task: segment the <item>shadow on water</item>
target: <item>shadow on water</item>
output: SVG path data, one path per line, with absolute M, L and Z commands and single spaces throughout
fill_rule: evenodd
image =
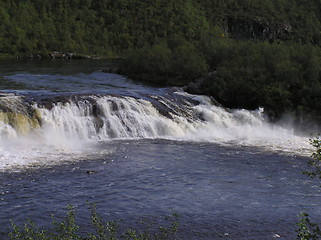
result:
M 46 91 L 58 93 L 61 92 L 70 92 L 81 93 L 79 92 L 93 93 L 106 90 L 120 88 L 141 89 L 147 88 L 121 75 L 105 73 L 103 71 L 107 69 L 114 68 L 118 65 L 118 60 L 109 59 L 99 60 L 89 59 L 85 60 L 0 60 L 0 87 L 2 91 Z
M 109 59 L 97 59 L 75 60 L 59 60 L 61 59 L 51 60 L 48 59 L 44 60 L 38 60 L 14 59 L 16 60 L 9 59 L 5 60 L 0 58 L 0 73 L 7 73 L 28 72 L 32 74 L 53 74 L 70 75 L 81 72 L 84 73 L 90 73 L 96 71 L 103 70 L 118 63 L 117 60 Z
M 38 75 L 44 74 L 59 75 L 72 75 L 79 72 L 86 73 L 91 73 L 95 71 L 99 71 L 104 69 L 115 64 L 112 60 L 47 60 L 40 60 L 4 59 L 0 59 L 0 90 L 30 90 L 30 87 L 26 81 L 26 83 L 16 82 L 12 79 L 7 78 L 8 74 L 10 77 L 10 75 L 26 73 Z

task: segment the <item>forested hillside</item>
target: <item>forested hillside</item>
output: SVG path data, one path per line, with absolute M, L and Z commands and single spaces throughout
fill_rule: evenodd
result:
M 46 57 L 50 53 L 55 51 L 123 58 L 121 71 L 129 76 L 155 84 L 168 85 L 186 85 L 197 78 L 205 77 L 203 81 L 199 81 L 197 89 L 189 88 L 190 91 L 209 94 L 228 107 L 240 107 L 252 109 L 263 106 L 272 118 L 277 118 L 286 112 L 302 117 L 309 115 L 317 118 L 321 116 L 319 104 L 321 100 L 321 20 L 321 5 L 319 0 L 157 0 L 150 1 L 136 0 L 0 0 L 0 55 L 6 54 L 24 56 L 31 54 Z
M 196 43 L 210 37 L 230 37 L 240 39 L 279 40 L 294 40 L 301 43 L 307 43 L 320 44 L 321 35 L 320 30 L 320 2 L 316 0 L 273 0 L 269 1 L 259 0 L 158 0 L 151 1 L 133 0 L 103 0 L 97 1 L 89 0 L 0 0 L 0 45 L 1 53 L 31 53 L 51 51 L 77 51 L 82 53 L 109 54 L 118 54 L 127 49 L 135 49 L 154 44 L 161 40 L 176 35 L 182 35 L 185 40 Z

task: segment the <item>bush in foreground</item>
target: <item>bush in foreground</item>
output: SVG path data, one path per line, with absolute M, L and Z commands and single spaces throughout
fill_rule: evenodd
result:
M 311 221 L 308 214 L 306 213 L 301 213 L 300 217 L 300 221 L 298 224 L 297 235 L 297 239 L 302 240 L 313 240 L 320 239 L 321 237 L 321 231 L 320 224 L 315 223 Z M 321 137 L 317 137 L 311 140 L 311 142 L 312 146 L 314 146 L 316 150 L 315 151 L 312 155 L 312 159 L 308 162 L 309 166 L 313 167 L 313 170 L 304 172 L 304 173 L 312 178 L 319 177 L 317 178 L 321 179 Z
M 170 217 L 164 218 L 167 222 L 166 226 L 154 226 L 152 222 L 144 223 L 144 230 L 138 230 L 132 227 L 125 228 L 119 225 L 119 223 L 115 221 L 104 221 L 98 213 L 97 213 L 95 205 L 91 205 L 90 209 L 91 213 L 91 228 L 86 230 L 86 234 L 80 231 L 80 227 L 76 224 L 75 217 L 75 212 L 73 207 L 69 204 L 67 215 L 61 222 L 53 218 L 51 230 L 38 227 L 30 219 L 22 227 L 12 223 L 13 227 L 13 231 L 9 234 L 9 238 L 13 240 L 116 240 L 120 239 L 129 240 L 142 240 L 153 239 L 157 240 L 166 239 L 177 239 L 176 234 L 178 226 L 177 220 L 178 216 L 174 214 Z

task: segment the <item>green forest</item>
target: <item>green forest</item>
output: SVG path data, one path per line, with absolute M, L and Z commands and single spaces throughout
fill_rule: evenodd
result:
M 321 4 L 319 0 L 157 0 L 150 1 L 138 0 L 15 0 L 0 0 L 0 56 L 39 56 L 46 58 L 53 52 L 69 52 L 94 56 L 120 58 L 121 62 L 119 72 L 147 83 L 163 86 L 185 86 L 198 79 L 202 79 L 198 84 L 197 89 L 186 88 L 190 91 L 212 96 L 226 107 L 253 109 L 263 106 L 272 120 L 280 118 L 285 112 L 303 118 L 321 119 L 321 109 L 319 105 L 321 100 Z

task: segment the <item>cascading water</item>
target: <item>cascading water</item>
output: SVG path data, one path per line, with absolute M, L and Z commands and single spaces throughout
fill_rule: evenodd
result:
M 205 96 L 190 95 L 179 89 L 155 88 L 134 82 L 121 75 L 106 73 L 99 70 L 107 66 L 105 61 L 5 61 L 0 64 L 0 210 L 0 239 L 5 238 L 12 228 L 9 219 L 21 224 L 28 218 L 50 228 L 50 214 L 58 215 L 69 204 L 75 206 L 79 219 L 88 219 L 87 201 L 95 203 L 102 213 L 113 219 L 124 219 L 133 227 L 142 217 L 167 215 L 169 208 L 180 215 L 179 239 L 271 239 L 278 235 L 283 239 L 295 239 L 296 217 L 301 210 L 314 214 L 315 219 L 320 220 L 318 184 L 309 181 L 302 173 L 306 168 L 307 155 L 312 153 L 307 136 L 297 135 L 294 127 L 276 124 L 267 122 L 263 109 L 252 111 L 222 108 L 215 100 Z M 86 232 L 87 226 L 81 226 L 81 231 Z
M 54 151 L 71 153 L 79 151 L 86 152 L 84 144 L 93 144 L 100 141 L 109 141 L 115 139 L 123 139 L 127 140 L 145 138 L 157 139 L 158 138 L 183 141 L 212 142 L 223 144 L 231 144 L 235 143 L 247 145 L 258 146 L 275 150 L 301 151 L 309 148 L 308 144 L 304 145 L 302 138 L 294 135 L 294 131 L 269 124 L 264 118 L 262 109 L 254 111 L 240 110 L 228 110 L 214 104 L 209 97 L 191 95 L 181 91 L 172 92 L 168 91 L 162 95 L 155 95 L 141 94 L 140 97 L 108 95 L 74 95 L 52 96 L 48 95 L 44 97 L 29 99 L 23 96 L 9 94 L 0 96 L 1 109 L 0 118 L 1 163 L 7 166 L 14 164 L 30 164 L 29 160 L 20 162 L 19 158 L 25 159 L 32 156 L 33 162 L 38 154 L 43 159 L 41 153 Z M 12 149 L 19 146 L 19 154 L 13 154 Z M 17 161 L 12 161 L 13 157 Z

